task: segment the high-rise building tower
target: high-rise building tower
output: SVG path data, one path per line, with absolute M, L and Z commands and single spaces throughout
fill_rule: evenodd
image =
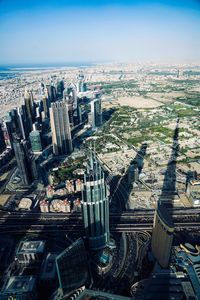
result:
M 81 92 L 86 92 L 87 90 L 87 86 L 84 78 L 84 74 L 83 73 L 79 73 L 78 77 L 77 78 L 78 82 L 77 80 L 77 85 L 76 89 L 77 87 L 77 91 L 78 93 Z
M 158 205 L 156 211 L 155 211 L 153 227 L 152 238 L 151 243 L 152 251 L 156 259 L 161 266 L 161 267 L 166 268 L 168 267 L 170 257 L 171 253 L 171 249 L 173 240 L 174 226 L 170 215 L 166 209 L 166 208 L 159 200 Z
M 72 145 L 71 132 L 69 120 L 68 109 L 68 104 L 63 101 L 61 102 L 56 102 L 51 104 L 50 113 L 50 119 L 52 135 L 53 151 L 55 155 L 62 155 L 69 154 L 71 153 L 73 149 Z
M 78 123 L 81 124 L 83 120 L 82 115 L 82 109 L 80 104 L 78 102 L 77 107 L 77 113 Z
M 17 110 L 18 117 L 20 130 L 20 136 L 22 139 L 26 139 L 26 134 L 24 120 L 23 111 L 21 107 L 18 107 Z
M 56 101 L 57 100 L 56 89 L 51 83 L 50 85 L 48 85 L 46 86 L 48 97 L 49 103 L 52 103 Z
M 27 90 L 25 91 L 24 100 L 27 112 L 28 117 L 31 122 L 34 122 L 34 104 L 32 91 L 27 91 Z
M 99 98 L 100 99 L 96 99 L 91 102 L 91 123 L 93 124 L 91 124 L 93 128 L 95 128 L 101 125 L 102 123 L 102 114 L 101 103 L 101 99 Z
M 84 243 L 84 241 L 80 238 L 74 242 L 65 250 L 58 255 L 56 259 L 56 265 L 59 282 L 60 287 L 64 294 L 71 292 L 84 285 L 88 285 L 90 281 L 88 265 L 88 258 Z
M 39 130 L 36 130 L 36 127 L 34 123 L 33 126 L 33 130 L 30 134 L 29 137 L 31 144 L 31 148 L 34 154 L 35 153 L 40 153 L 42 150 L 41 135 Z
M 18 110 L 19 119 L 22 118 L 22 123 L 21 127 L 23 124 L 23 129 L 20 129 L 23 131 L 24 129 L 25 136 L 27 140 L 29 134 L 32 129 L 32 120 L 29 119 L 27 110 L 26 105 L 22 105 L 20 108 L 19 112 Z M 20 123 L 21 125 L 21 120 Z
M 110 237 L 109 230 L 109 192 L 108 187 L 105 181 L 104 173 L 100 164 L 95 155 L 91 152 L 90 158 L 90 162 L 88 165 L 87 170 L 84 176 L 84 187 L 82 193 L 82 202 L 81 200 L 82 207 L 82 211 L 86 236 L 88 240 L 89 246 L 91 250 L 96 250 L 104 248 L 109 241 Z
M 5 123 L 5 130 L 6 144 L 8 148 L 13 148 L 13 133 L 17 132 L 16 131 L 15 122 L 14 123 L 13 118 L 11 114 L 11 111 L 6 114 Z
M 22 139 L 27 139 L 32 128 L 32 118 L 31 120 L 28 116 L 27 109 L 26 105 L 22 105 L 16 109 L 12 109 L 7 115 L 5 122 L 6 130 L 11 146 L 12 146 L 13 137 L 13 133 L 16 133 L 19 138 Z
M 63 94 L 63 100 L 66 104 L 68 108 L 69 122 L 71 127 L 75 126 L 74 125 L 74 118 L 73 114 L 74 112 L 74 108 L 73 104 L 74 106 L 73 98 L 69 93 L 68 95 L 68 90 L 65 90 Z
M 58 99 L 62 99 L 63 97 L 63 92 L 65 88 L 64 87 L 64 82 L 65 81 L 62 80 L 58 81 L 57 86 L 57 97 Z
M 42 100 L 42 107 L 44 114 L 44 118 L 49 118 L 49 109 L 50 105 L 49 104 L 49 100 L 47 96 L 45 95 L 43 95 Z
M 13 134 L 13 147 L 15 156 L 17 163 L 17 164 L 22 181 L 22 182 L 24 185 L 28 185 L 32 182 L 32 178 L 30 162 L 29 155 L 26 143 L 26 141 L 21 141 L 20 138 L 18 138 L 16 134 Z

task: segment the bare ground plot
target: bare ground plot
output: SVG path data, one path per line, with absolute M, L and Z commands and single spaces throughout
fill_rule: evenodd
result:
M 122 106 L 128 106 L 136 108 L 153 108 L 158 107 L 162 105 L 164 105 L 163 104 L 155 100 L 148 98 L 141 97 L 135 96 L 133 97 L 120 97 L 116 100 L 116 104 L 117 103 Z

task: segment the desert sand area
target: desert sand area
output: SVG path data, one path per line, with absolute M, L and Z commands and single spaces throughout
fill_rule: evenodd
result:
M 122 106 L 128 106 L 140 109 L 141 108 L 153 108 L 158 107 L 163 105 L 163 103 L 157 101 L 150 98 L 147 98 L 135 96 L 133 97 L 119 97 L 115 102 Z

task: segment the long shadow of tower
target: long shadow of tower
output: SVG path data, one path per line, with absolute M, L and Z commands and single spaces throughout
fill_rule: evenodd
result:
M 176 170 L 177 160 L 179 149 L 179 143 L 178 139 L 179 129 L 179 119 L 177 119 L 176 127 L 174 132 L 173 139 L 172 149 L 171 154 L 169 159 L 164 177 L 162 192 L 160 196 L 160 201 L 164 203 L 166 207 L 173 207 L 176 193 Z
M 151 245 L 153 253 L 158 263 L 164 268 L 168 267 L 171 251 L 172 244 L 173 240 L 174 226 L 171 216 L 167 208 L 172 206 L 173 208 L 176 191 L 176 167 L 179 148 L 178 136 L 179 130 L 179 119 L 177 119 L 176 127 L 174 133 L 173 138 L 172 151 L 169 159 L 164 177 L 163 186 L 161 194 L 155 211 L 153 228 Z

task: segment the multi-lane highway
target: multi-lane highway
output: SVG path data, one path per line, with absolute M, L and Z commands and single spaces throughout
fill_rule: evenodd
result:
M 84 230 L 81 213 L 49 213 L 27 212 L 2 212 L 0 214 L 0 232 L 3 233 L 13 232 L 11 233 L 30 232 L 43 232 L 66 231 L 83 232 Z M 127 211 L 120 213 L 110 213 L 110 232 L 130 232 L 142 230 L 152 231 L 154 211 L 152 210 L 138 210 L 136 211 Z M 193 229 L 200 229 L 200 209 L 173 209 L 171 213 L 175 226 L 175 230 L 186 229 L 188 230 Z

